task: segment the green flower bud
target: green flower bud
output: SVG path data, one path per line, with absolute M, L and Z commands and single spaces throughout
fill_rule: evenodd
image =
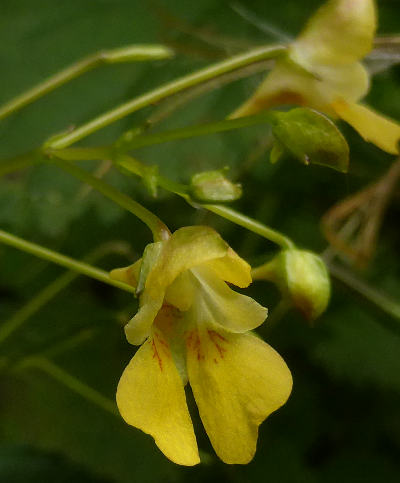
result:
M 196 200 L 203 202 L 226 202 L 233 201 L 241 197 L 242 193 L 242 189 L 240 184 L 233 183 L 225 177 L 222 171 L 206 171 L 194 175 L 191 180 L 190 189 L 191 196 Z
M 253 270 L 253 278 L 269 280 L 275 283 L 283 295 L 291 301 L 295 308 L 299 310 L 307 320 L 311 322 L 320 316 L 325 310 L 328 304 L 330 296 L 330 281 L 327 269 L 322 259 L 317 255 L 309 251 L 296 249 L 288 249 L 282 251 L 273 259 L 269 262 Z

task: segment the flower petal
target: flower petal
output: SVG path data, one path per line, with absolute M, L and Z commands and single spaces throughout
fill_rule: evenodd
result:
M 321 102 L 317 81 L 312 74 L 303 70 L 284 59 L 276 62 L 275 67 L 270 71 L 265 79 L 258 87 L 252 96 L 234 111 L 229 117 L 231 119 L 253 115 L 260 111 L 269 109 L 275 106 L 290 105 L 311 105 L 314 107 L 316 103 L 320 106 Z
M 167 288 L 165 296 L 165 300 L 170 304 L 182 311 L 187 311 L 191 307 L 195 295 L 194 290 L 194 286 L 192 282 L 192 278 L 189 271 L 184 271 L 177 277 L 171 285 Z
M 330 103 L 339 96 L 344 99 L 356 102 L 367 94 L 369 87 L 369 75 L 366 69 L 359 61 L 348 65 L 338 66 L 316 66 L 313 72 L 321 81 L 319 86 L 320 90 L 324 89 L 326 94 L 326 100 Z M 329 105 L 325 105 L 324 112 L 329 113 Z
M 140 308 L 133 318 L 124 327 L 126 337 L 129 343 L 135 345 L 141 345 L 145 339 L 149 336 L 154 320 L 162 306 L 164 297 L 162 292 L 157 295 L 149 296 L 145 291 L 140 300 Z
M 182 228 L 174 232 L 168 240 L 162 243 L 162 248 L 157 252 L 157 257 L 149 271 L 144 285 L 144 289 L 140 297 L 140 309 L 124 328 L 128 341 L 135 345 L 141 344 L 149 334 L 153 321 L 162 305 L 167 288 L 186 270 L 210 260 L 225 256 L 229 247 L 213 229 L 203 226 L 192 226 Z M 189 302 L 186 298 L 178 307 L 186 307 Z M 170 297 L 176 298 L 170 289 Z M 185 298 L 185 292 L 181 296 Z
M 205 267 L 199 267 L 191 271 L 198 286 L 196 299 L 193 305 L 193 310 L 192 319 L 198 323 L 214 324 L 222 327 L 230 332 L 241 333 L 255 328 L 262 324 L 267 316 L 268 310 L 249 297 L 236 292 L 230 288 L 209 269 Z
M 229 247 L 222 239 L 217 232 L 210 228 L 205 226 L 188 226 L 180 229 L 174 232 L 168 240 L 164 243 L 163 248 L 157 261 L 148 275 L 145 286 L 147 291 L 158 293 L 160 289 L 164 290 L 184 271 L 208 261 L 225 256 Z
M 246 464 L 254 457 L 258 434 L 258 427 L 266 417 L 285 403 L 290 394 L 292 386 L 291 373 L 280 355 L 265 342 L 251 334 L 232 335 L 203 329 L 195 329 L 187 334 L 187 363 L 189 379 L 204 427 L 217 454 L 227 464 Z
M 139 349 L 124 371 L 118 385 L 117 394 L 117 403 L 121 415 L 127 423 L 138 428 L 152 436 L 160 450 L 172 461 L 178 464 L 190 466 L 199 463 L 198 449 L 186 401 L 183 383 L 173 361 L 170 351 L 160 333 L 156 333 L 149 339 Z
M 132 286 L 136 288 L 138 283 L 142 259 L 139 259 L 133 264 L 126 267 L 114 269 L 109 274 L 110 278 L 114 279 Z
M 372 48 L 376 25 L 376 18 L 374 0 L 330 0 L 323 4 L 309 20 L 305 28 L 295 42 L 293 46 L 296 53 L 295 57 L 303 64 L 313 64 L 338 65 L 349 64 L 359 60 L 369 53 Z
M 400 126 L 394 121 L 377 113 L 373 110 L 363 105 L 344 101 L 341 99 L 334 102 L 332 106 L 338 116 L 348 123 L 367 141 L 369 141 L 388 153 L 395 154 L 399 154 Z
M 221 279 L 242 288 L 249 286 L 252 282 L 250 265 L 236 253 L 233 249 L 229 248 L 226 255 L 223 257 L 206 262 L 205 265 L 209 268 Z
M 314 65 L 309 72 L 300 66 L 285 60 L 280 60 L 251 97 L 229 117 L 233 118 L 255 114 L 264 109 L 269 109 L 276 106 L 289 105 L 307 106 L 330 115 L 335 114 L 330 105 L 339 96 L 352 101 L 357 101 L 367 93 L 369 86 L 369 79 L 367 71 L 361 63 L 339 66 L 330 66 Z

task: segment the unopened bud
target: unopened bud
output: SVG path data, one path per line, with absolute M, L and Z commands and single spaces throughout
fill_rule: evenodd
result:
M 233 201 L 240 198 L 242 194 L 242 190 L 241 185 L 232 182 L 224 176 L 223 171 L 208 171 L 200 173 L 194 175 L 191 180 L 190 189 L 191 194 L 194 199 L 203 202 L 226 202 Z
M 271 261 L 253 270 L 253 278 L 269 280 L 276 284 L 284 296 L 288 298 L 292 303 L 304 316 L 307 320 L 311 322 L 320 316 L 325 310 L 328 304 L 330 296 L 330 283 L 328 271 L 322 259 L 317 255 L 310 251 L 295 249 L 288 249 L 282 251 Z

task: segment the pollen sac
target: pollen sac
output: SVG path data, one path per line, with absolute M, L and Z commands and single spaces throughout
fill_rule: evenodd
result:
M 242 189 L 240 184 L 234 183 L 232 182 L 224 176 L 223 171 L 219 171 L 208 171 L 195 174 L 191 179 L 190 190 L 191 195 L 195 200 L 203 202 L 228 202 L 236 200 L 240 198 L 242 194 Z
M 326 266 L 321 257 L 310 251 L 295 249 L 288 249 L 282 251 L 272 260 L 254 271 L 255 278 L 269 280 L 273 282 L 277 285 L 284 297 L 288 298 L 296 309 L 300 311 L 305 318 L 311 323 L 324 312 L 328 304 L 330 296 L 330 281 L 328 272 Z

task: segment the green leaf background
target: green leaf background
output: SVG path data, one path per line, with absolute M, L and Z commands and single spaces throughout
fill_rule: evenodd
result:
M 217 460 L 199 422 L 195 406 L 191 403 L 204 463 L 195 468 L 181 468 L 166 460 L 147 435 L 125 425 L 119 418 L 90 403 L 38 369 L 0 372 L 0 482 L 65 482 L 256 482 L 397 482 L 399 477 L 400 423 L 400 338 L 379 324 L 385 316 L 335 282 L 330 306 L 311 330 L 297 314 L 290 312 L 274 327 L 263 326 L 259 333 L 284 356 L 294 375 L 294 391 L 288 403 L 261 426 L 257 457 L 247 466 L 225 466 Z M 178 51 L 175 60 L 102 67 L 48 95 L 0 124 L 0 159 L 16 155 L 38 146 L 49 136 L 86 121 L 121 102 L 172 79 L 251 46 L 277 41 L 258 27 L 272 26 L 293 37 L 320 1 L 288 0 L 284 3 L 255 0 L 239 3 L 258 20 L 258 26 L 237 13 L 237 3 L 212 0 L 191 3 L 180 0 L 72 0 L 55 2 L 51 0 L 0 0 L 0 103 L 7 100 L 65 66 L 94 51 L 135 43 L 168 43 Z M 332 204 L 376 179 L 389 168 L 392 158 L 362 141 L 350 128 L 341 124 L 351 149 L 350 173 L 343 174 L 318 166 L 304 166 L 288 156 L 273 165 L 268 161 L 272 138 L 267 128 L 258 126 L 197 139 L 184 140 L 137 150 L 134 155 L 150 165 L 157 164 L 162 175 L 187 183 L 195 172 L 231 167 L 229 178 L 242 182 L 244 194 L 234 207 L 284 232 L 301 247 L 321 252 L 327 245 L 320 231 L 320 218 Z M 150 232 L 131 216 L 54 167 L 39 166 L 0 179 L 0 227 L 79 259 L 106 241 L 125 240 L 131 245 L 132 256 L 109 255 L 98 263 L 106 269 L 125 265 L 136 259 L 150 240 Z M 132 296 L 80 277 L 9 338 L 0 352 L 12 361 L 51 350 L 83 333 L 89 336 L 52 358 L 58 365 L 112 400 L 120 374 L 135 351 L 124 340 L 122 327 L 137 308 Z M 207 223 L 219 230 L 232 247 L 253 263 L 261 262 L 273 254 L 273 247 L 263 239 L 161 191 L 157 199 L 152 199 L 140 182 L 111 169 L 104 179 L 152 209 L 173 229 L 190 224 Z M 0 245 L 0 324 L 61 273 L 61 269 Z M 253 91 L 263 74 L 256 74 L 194 99 L 155 125 L 155 131 L 222 119 Z M 400 291 L 398 247 L 400 206 L 398 192 L 386 215 L 376 256 L 364 275 L 372 284 L 398 300 Z M 367 101 L 374 107 L 400 120 L 400 69 L 396 67 L 376 75 Z M 90 137 L 87 144 L 107 144 L 125 130 L 162 111 L 166 103 L 137 113 Z M 387 0 L 379 2 L 380 34 L 400 32 L 399 2 Z M 259 281 L 248 293 L 272 308 L 279 298 L 273 286 Z

